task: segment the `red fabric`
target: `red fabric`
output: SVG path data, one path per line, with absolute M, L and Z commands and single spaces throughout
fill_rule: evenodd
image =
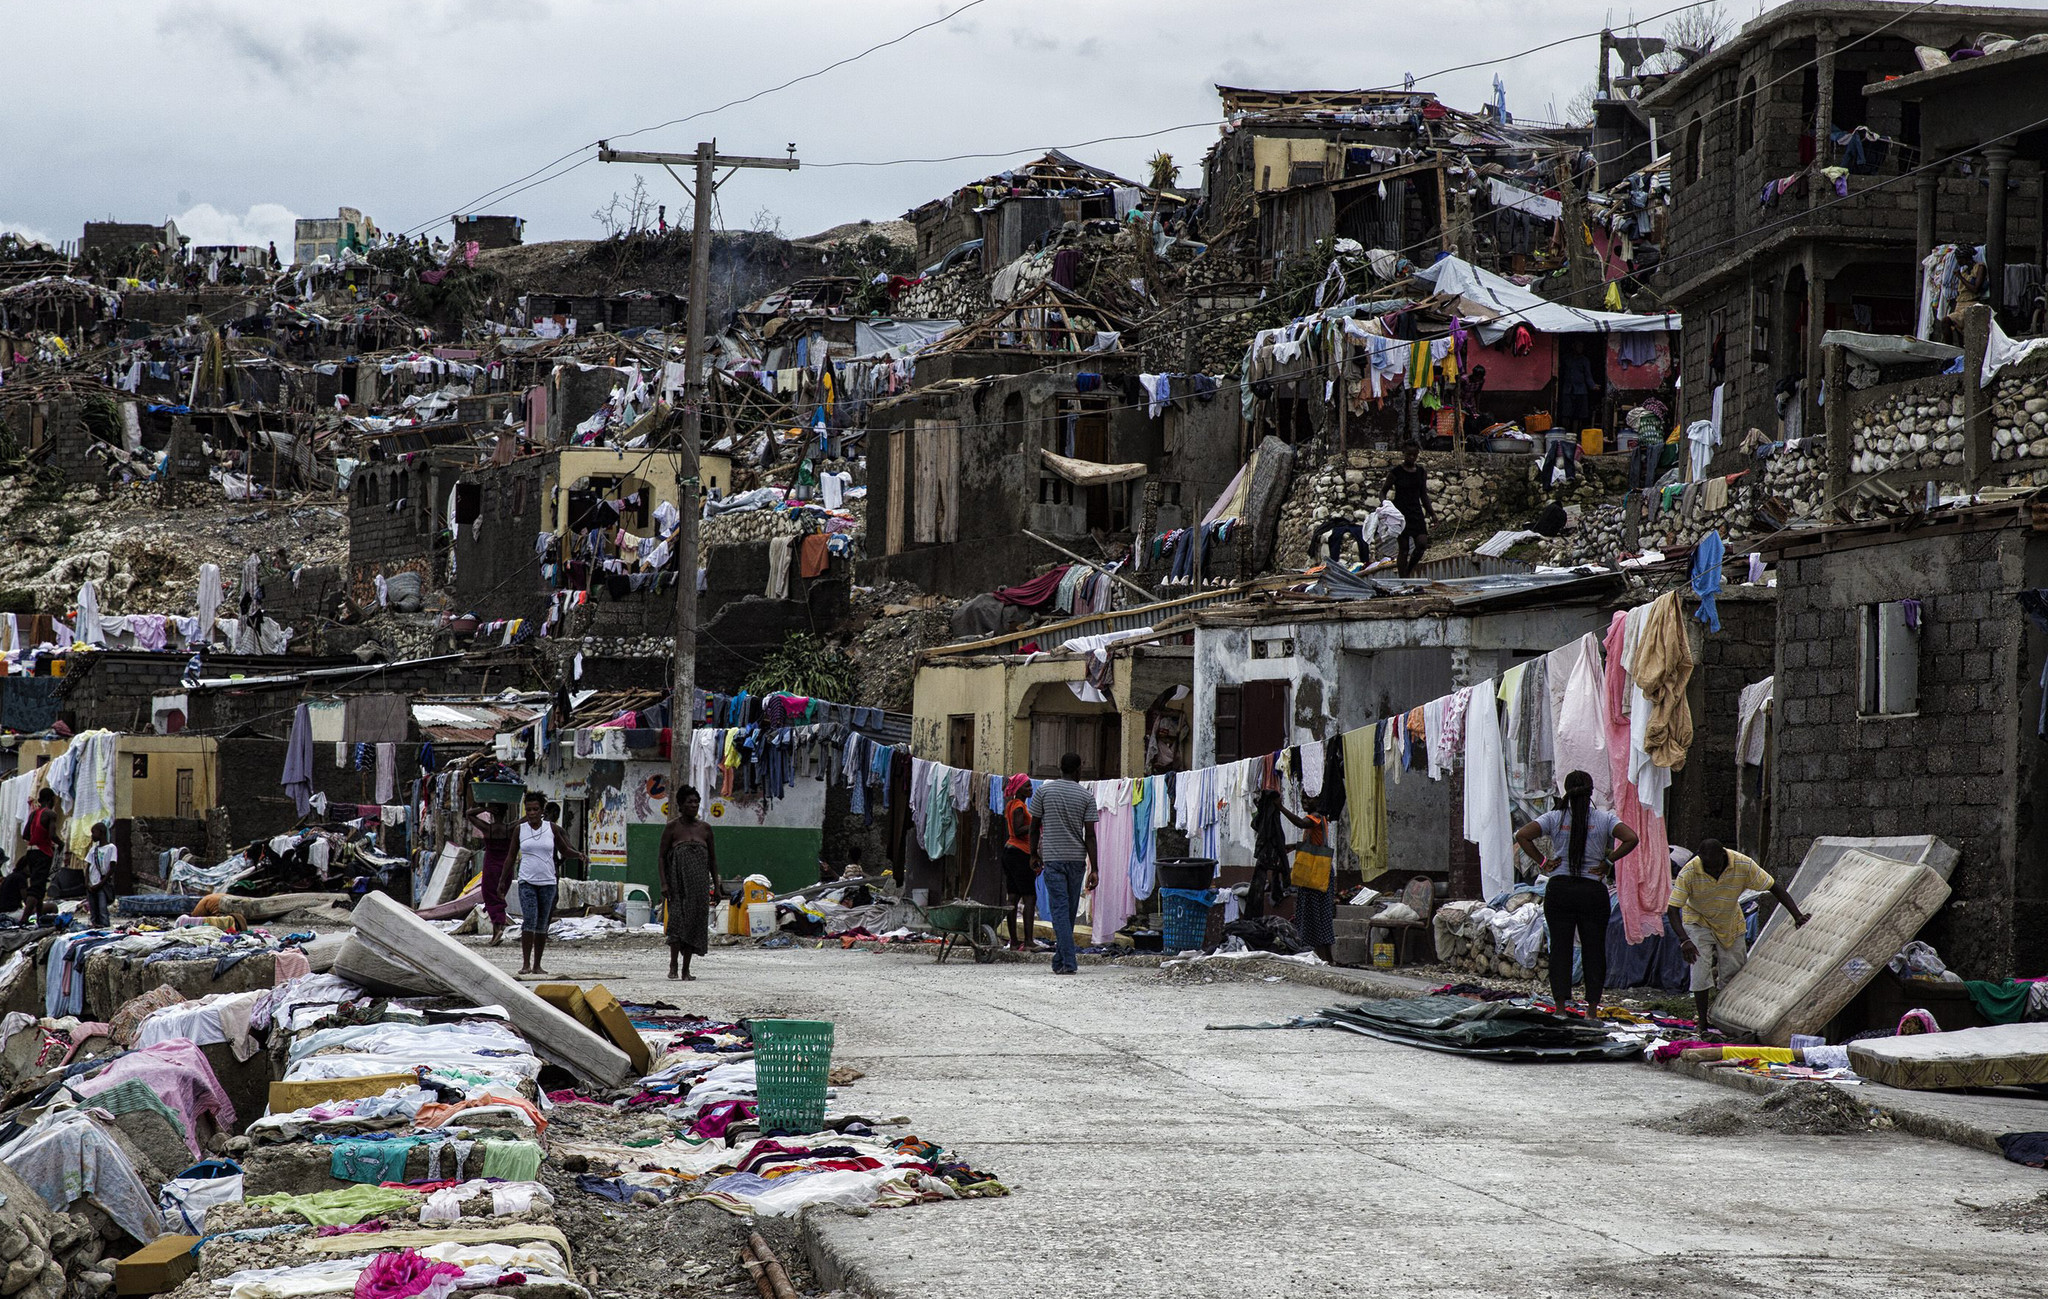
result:
M 1470 353 L 1472 365 L 1486 367 L 1485 392 L 1535 392 L 1550 384 L 1555 377 L 1557 362 L 1556 339 L 1554 335 L 1533 331 L 1533 346 L 1528 356 L 1513 356 L 1509 345 L 1513 335 L 1504 336 L 1500 344 L 1472 349 Z
M 1027 582 L 1013 586 L 996 589 L 993 593 L 1000 602 L 1022 608 L 1035 609 L 1044 606 L 1052 601 L 1069 566 L 1061 566 Z
M 1609 335 L 1607 342 L 1605 371 L 1609 388 L 1619 391 L 1652 391 L 1662 389 L 1668 382 L 1671 375 L 1669 343 L 1664 335 L 1652 335 L 1657 359 L 1650 365 L 1622 366 L 1618 359 L 1620 347 L 1618 335 Z

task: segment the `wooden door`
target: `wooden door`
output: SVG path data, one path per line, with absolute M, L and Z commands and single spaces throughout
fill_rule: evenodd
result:
M 907 493 L 909 478 L 907 462 L 911 450 L 912 436 L 911 431 L 898 429 L 889 434 L 888 490 L 886 524 L 885 553 L 892 555 L 903 552 L 905 541 L 905 523 L 911 508 Z

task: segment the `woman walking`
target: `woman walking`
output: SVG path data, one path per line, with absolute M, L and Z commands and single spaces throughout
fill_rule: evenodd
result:
M 517 823 L 508 805 L 498 804 L 471 808 L 465 815 L 468 822 L 479 834 L 482 842 L 481 889 L 483 904 L 492 927 L 489 943 L 494 946 L 500 945 L 509 918 L 506 905 L 511 873 L 508 866 L 513 839 L 513 828 Z
M 670 953 L 669 979 L 691 980 L 690 963 L 692 955 L 704 955 L 708 949 L 709 902 L 716 874 L 714 842 L 710 826 L 698 818 L 702 800 L 695 789 L 687 785 L 679 788 L 674 803 L 677 815 L 666 824 L 659 850 L 664 906 L 664 930 Z
M 1593 778 L 1584 770 L 1574 770 L 1566 776 L 1564 804 L 1522 826 L 1515 836 L 1517 850 L 1537 862 L 1540 871 L 1547 868 L 1544 907 L 1549 940 L 1550 980 L 1554 1006 L 1562 1011 L 1570 1002 L 1573 983 L 1573 939 L 1578 940 L 1588 1015 L 1597 1015 L 1606 976 L 1606 941 L 1612 904 L 1604 877 L 1610 873 L 1610 862 L 1636 849 L 1639 836 L 1610 812 L 1592 807 Z M 1547 837 L 1554 848 L 1563 836 L 1566 853 L 1547 860 L 1533 848 L 1537 837 Z

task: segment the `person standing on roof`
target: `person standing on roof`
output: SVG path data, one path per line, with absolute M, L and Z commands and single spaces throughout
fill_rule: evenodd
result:
M 1401 463 L 1389 470 L 1382 492 L 1403 515 L 1405 526 L 1398 539 L 1398 574 L 1403 577 L 1412 577 L 1419 566 L 1428 543 L 1428 529 L 1437 517 L 1429 492 L 1427 471 L 1419 466 L 1419 448 L 1412 442 L 1403 448 Z
M 1028 807 L 1034 818 L 1032 833 L 1032 859 L 1034 867 L 1044 873 L 1056 942 L 1052 973 L 1070 975 L 1078 973 L 1074 925 L 1081 894 L 1094 889 L 1097 882 L 1097 852 L 1095 826 L 1100 816 L 1094 796 L 1077 781 L 1083 765 L 1079 753 L 1066 753 L 1060 761 L 1061 777 L 1042 782 L 1029 798 Z

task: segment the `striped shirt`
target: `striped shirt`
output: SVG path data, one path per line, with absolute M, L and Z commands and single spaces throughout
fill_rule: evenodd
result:
M 1739 946 L 1745 929 L 1740 897 L 1746 890 L 1764 891 L 1773 887 L 1774 879 L 1746 854 L 1729 850 L 1727 866 L 1717 879 L 1707 872 L 1700 858 L 1694 857 L 1680 872 L 1672 887 L 1669 906 L 1682 908 L 1682 923 L 1707 927 L 1726 946 Z
M 1077 782 L 1058 777 L 1042 782 L 1029 799 L 1029 810 L 1041 823 L 1039 850 L 1042 859 L 1048 862 L 1085 861 L 1084 826 L 1098 822 L 1099 813 L 1094 796 Z

